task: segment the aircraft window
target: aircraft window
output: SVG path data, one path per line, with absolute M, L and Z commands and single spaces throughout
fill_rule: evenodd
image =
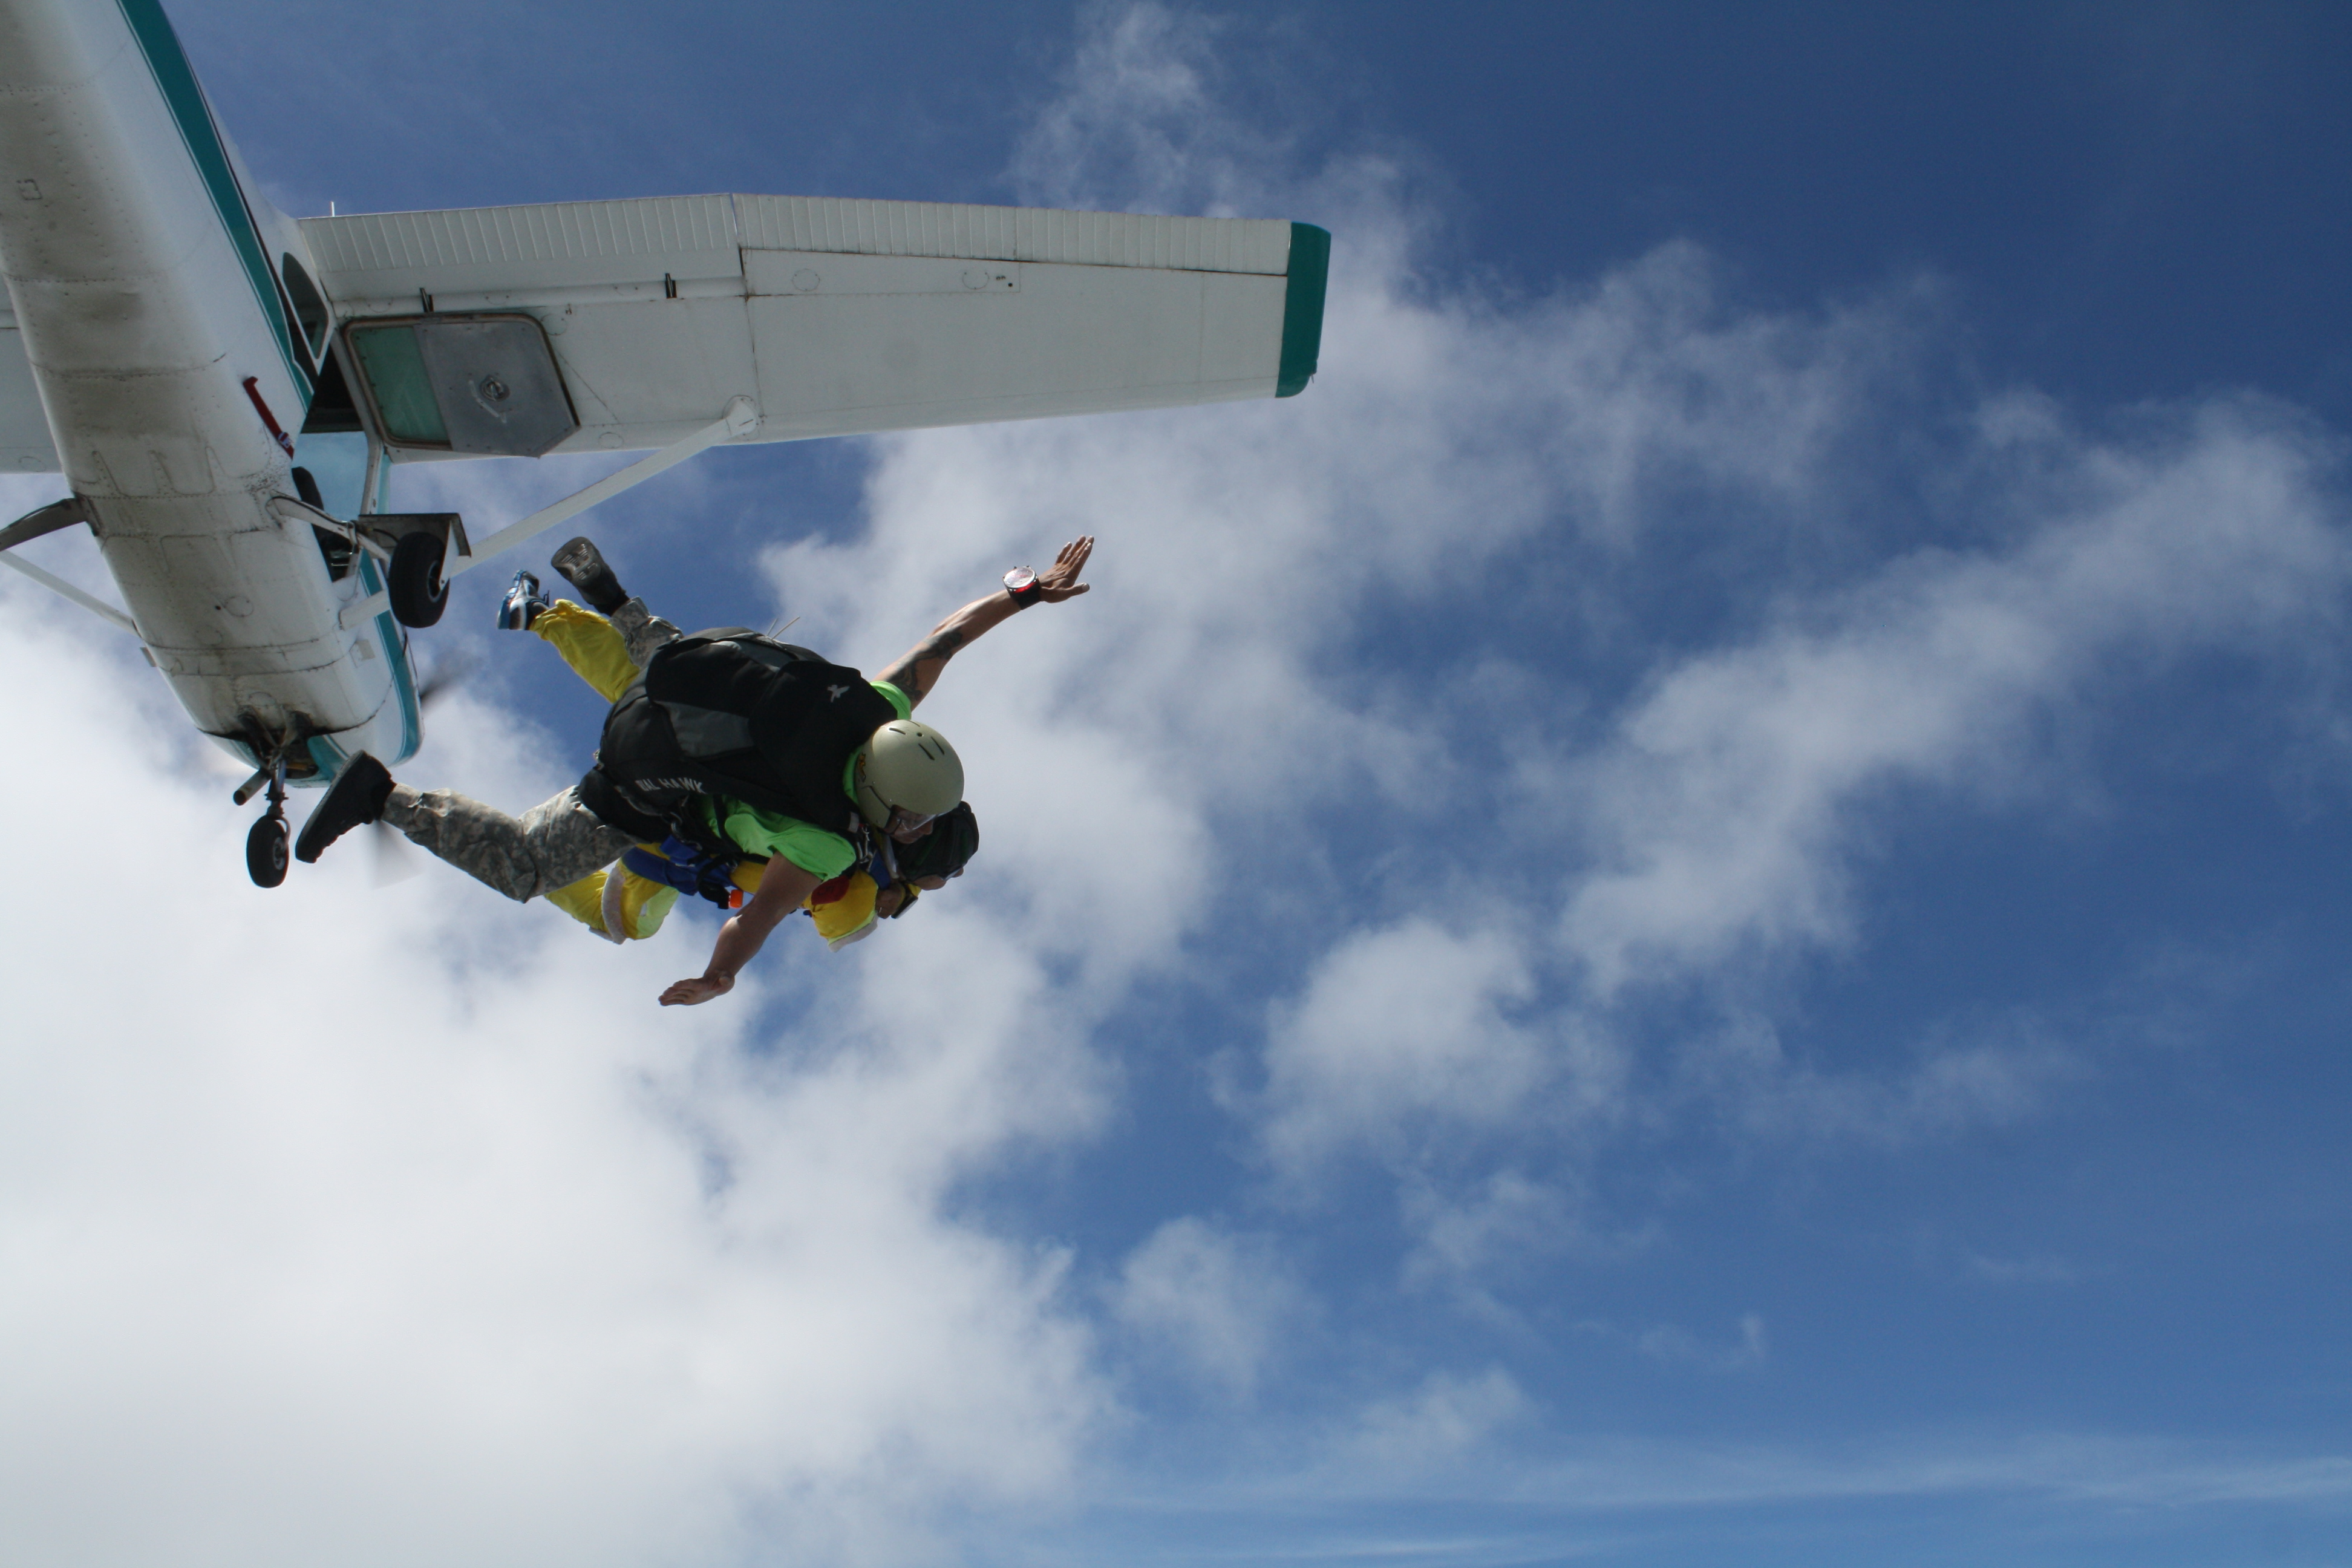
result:
M 400 444 L 447 447 L 448 434 L 411 325 L 405 321 L 387 327 L 353 327 L 348 335 L 383 422 L 385 438 Z
M 316 500 L 298 489 L 297 495 L 336 518 L 349 520 L 367 510 L 363 497 L 368 451 L 367 438 L 361 434 L 305 431 L 296 441 L 297 485 L 301 484 L 300 475 L 308 475 L 320 495 Z
M 372 408 L 378 435 L 389 445 L 483 455 L 541 457 L 581 428 L 541 321 L 520 311 L 371 319 L 345 324 L 342 341 L 347 367 L 356 364 L 354 386 Z
M 364 428 L 342 369 L 345 353 L 332 350 L 321 357 L 315 394 L 300 432 L 305 435 L 316 432 L 338 433 L 359 432 Z
M 307 272 L 289 253 L 281 258 L 281 275 L 289 301 L 314 359 L 320 353 L 331 326 L 331 314 Z

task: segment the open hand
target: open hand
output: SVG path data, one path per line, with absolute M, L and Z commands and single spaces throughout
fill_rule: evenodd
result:
M 698 1005 L 730 991 L 734 983 L 732 976 L 714 977 L 707 975 L 677 982 L 665 990 L 658 999 L 662 1006 Z
M 1045 602 L 1056 603 L 1087 593 L 1090 585 L 1077 581 L 1096 542 L 1093 536 L 1083 536 L 1063 546 L 1051 568 L 1036 575 L 1041 596 Z

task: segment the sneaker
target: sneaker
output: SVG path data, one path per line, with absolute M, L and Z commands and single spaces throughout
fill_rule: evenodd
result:
M 560 547 L 551 559 L 551 567 L 582 593 L 591 607 L 608 616 L 627 602 L 627 595 L 593 542 L 583 536 L 575 538 Z
M 539 614 L 550 606 L 551 602 L 541 591 L 539 580 L 527 570 L 517 573 L 501 603 L 497 624 L 500 629 L 529 629 Z
M 306 823 L 294 848 L 297 860 L 315 864 L 327 847 L 352 828 L 380 819 L 394 782 L 383 765 L 371 755 L 362 752 L 349 762 Z

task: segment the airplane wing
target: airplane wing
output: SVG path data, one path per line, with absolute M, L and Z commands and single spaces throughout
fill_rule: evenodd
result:
M 739 395 L 756 399 L 763 441 L 1297 394 L 1317 368 L 1329 239 L 1325 230 L 1290 222 L 1087 213 L 940 204 L 721 195 L 303 219 L 299 224 L 359 395 L 387 440 L 411 457 L 637 448 L 666 445 L 709 426 Z

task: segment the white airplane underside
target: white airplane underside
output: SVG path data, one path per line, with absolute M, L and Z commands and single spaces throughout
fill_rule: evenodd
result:
M 95 534 L 129 615 L 72 594 L 135 633 L 199 728 L 282 782 L 324 782 L 360 749 L 394 763 L 414 753 L 422 731 L 404 626 L 431 622 L 423 596 L 450 575 L 703 447 L 1295 395 L 1316 369 L 1328 237 L 1302 224 L 913 203 L 723 195 L 289 220 L 265 202 L 217 122 L 155 0 L 0 0 L 0 471 L 62 473 L 71 494 L 0 533 L 0 560 L 73 592 L 5 551 L 47 531 L 86 523 Z M 660 453 L 578 498 L 504 530 L 381 510 L 390 468 L 404 461 L 652 448 Z

